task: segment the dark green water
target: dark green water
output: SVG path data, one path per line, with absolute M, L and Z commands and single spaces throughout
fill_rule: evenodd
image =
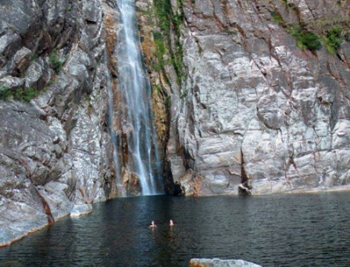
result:
M 350 192 L 332 193 L 264 196 L 260 197 L 227 197 L 181 198 L 162 196 L 117 199 L 109 202 L 95 205 L 93 214 L 76 219 L 68 218 L 61 220 L 53 226 L 25 238 L 9 247 L 0 250 L 0 266 L 179 266 L 187 266 L 190 259 L 194 257 L 216 257 L 248 260 L 264 266 L 319 266 L 350 266 Z M 159 227 L 153 231 L 147 227 L 153 219 Z M 172 230 L 168 224 L 170 219 L 174 219 L 175 225 Z

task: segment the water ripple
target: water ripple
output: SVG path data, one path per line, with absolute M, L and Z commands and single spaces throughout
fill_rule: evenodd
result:
M 196 257 L 240 258 L 266 266 L 298 267 L 303 266 L 350 266 L 350 233 L 349 229 L 350 209 L 350 193 L 338 193 L 252 197 L 245 198 L 235 197 L 177 198 L 162 196 L 117 199 L 106 203 L 95 204 L 93 214 L 76 219 L 67 218 L 48 228 L 29 236 L 7 248 L 0 249 L 0 266 L 183 266 L 188 266 L 189 259 Z M 148 228 L 151 220 L 155 220 L 158 227 L 154 231 Z M 175 221 L 174 228 L 168 225 L 170 218 Z

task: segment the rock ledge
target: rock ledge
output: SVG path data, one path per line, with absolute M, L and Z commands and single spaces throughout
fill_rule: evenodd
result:
M 202 258 L 194 258 L 190 260 L 190 267 L 261 267 L 260 265 L 239 259 L 240 260 L 228 259 L 230 260 L 225 260 L 217 258 L 212 259 Z

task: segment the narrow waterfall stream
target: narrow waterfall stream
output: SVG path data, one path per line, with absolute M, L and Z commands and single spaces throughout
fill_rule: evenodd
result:
M 163 189 L 161 185 L 161 167 L 157 145 L 157 137 L 153 121 L 151 101 L 151 88 L 149 78 L 146 70 L 142 62 L 141 51 L 135 8 L 135 0 L 116 0 L 117 6 L 120 12 L 120 29 L 117 35 L 116 55 L 118 60 L 118 79 L 117 86 L 121 93 L 123 104 L 123 131 L 126 135 L 128 151 L 128 162 L 126 163 L 130 171 L 137 175 L 140 182 L 142 195 L 152 195 L 161 193 Z

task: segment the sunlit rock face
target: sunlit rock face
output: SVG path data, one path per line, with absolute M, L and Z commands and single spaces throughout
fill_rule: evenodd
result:
M 217 258 L 212 259 L 202 258 L 194 258 L 190 260 L 189 266 L 192 267 L 261 267 L 261 266 L 247 261 L 241 260 L 225 260 Z
M 302 50 L 297 46 L 296 41 L 286 29 L 286 25 L 305 24 L 307 29 L 320 34 L 330 28 L 335 21 L 342 27 L 344 35 L 349 28 L 349 3 L 345 1 L 330 1 L 322 5 L 317 0 L 295 1 L 239 1 L 197 0 L 183 2 L 185 25 L 183 29 L 182 43 L 187 77 L 183 81 L 182 88 L 172 106 L 172 123 L 176 130 L 172 132 L 168 146 L 168 156 L 174 181 L 181 184 L 186 195 L 239 194 L 238 186 L 242 183 L 253 194 L 268 194 L 273 193 L 344 188 L 350 183 L 350 89 L 350 47 L 349 38 L 344 38 L 336 54 L 332 55 L 324 48 L 316 51 Z
M 9 95 L 6 101 L 0 101 L 0 246 L 5 245 L 29 232 L 37 230 L 71 213 L 75 216 L 91 211 L 91 203 L 105 200 L 116 195 L 112 150 L 109 132 L 106 125 L 107 111 L 107 91 L 105 87 L 105 65 L 103 59 L 105 48 L 105 25 L 100 0 L 69 1 L 39 1 L 5 0 L 0 2 L 0 90 L 2 95 L 7 89 L 16 99 L 20 97 L 18 92 L 40 92 L 36 98 L 17 101 Z

